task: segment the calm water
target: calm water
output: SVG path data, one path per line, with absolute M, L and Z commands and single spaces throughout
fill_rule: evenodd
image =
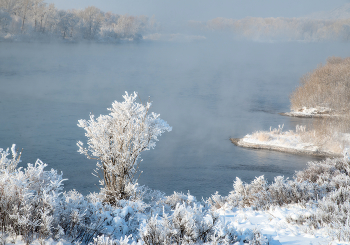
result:
M 85 194 L 98 190 L 97 179 L 90 174 L 96 163 L 77 153 L 77 140 L 85 141 L 84 130 L 76 126 L 78 119 L 88 119 L 90 111 L 96 115 L 105 114 L 115 99 L 121 101 L 125 91 L 138 91 L 143 101 L 150 96 L 153 103 L 152 110 L 157 113 L 173 127 L 173 131 L 162 135 L 155 149 L 142 154 L 143 161 L 141 165 L 142 174 L 138 182 L 170 194 L 174 191 L 190 192 L 198 197 L 207 197 L 217 191 L 225 196 L 231 189 L 236 176 L 248 182 L 263 174 L 271 182 L 276 175 L 292 176 L 296 170 L 303 169 L 307 162 L 316 158 L 266 151 L 261 151 L 238 148 L 228 141 L 230 137 L 240 137 L 257 130 L 264 130 L 284 124 L 286 130 L 294 129 L 296 124 L 307 124 L 309 120 L 283 117 L 277 113 L 289 110 L 289 95 L 296 87 L 301 76 L 331 56 L 350 56 L 350 45 L 339 43 L 249 43 L 228 41 L 207 40 L 199 43 L 147 43 L 108 45 L 100 44 L 62 44 L 0 43 L 0 147 L 5 148 L 16 142 L 18 148 L 23 149 L 22 164 L 33 163 L 38 157 L 50 167 L 64 172 L 66 189 L 76 189 Z

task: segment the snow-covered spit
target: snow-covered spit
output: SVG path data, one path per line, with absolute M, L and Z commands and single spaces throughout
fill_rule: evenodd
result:
M 257 131 L 252 134 L 248 134 L 242 138 L 231 138 L 231 142 L 238 146 L 257 149 L 263 149 L 272 150 L 297 154 L 305 154 L 323 157 L 342 157 L 345 146 L 350 145 L 350 134 L 343 134 L 338 136 L 340 143 L 334 142 L 331 144 L 317 144 L 316 136 L 312 132 L 306 132 L 306 127 L 297 125 L 296 130 L 283 131 L 283 125 L 277 129 L 270 129 L 270 131 Z
M 331 108 L 323 107 L 318 107 L 314 108 L 310 107 L 303 107 L 301 108 L 290 111 L 292 112 L 280 113 L 280 114 L 285 116 L 300 117 L 307 117 L 305 118 L 312 117 L 321 118 L 334 117 L 341 116 L 337 114 Z
M 233 189 L 226 197 L 216 193 L 206 200 L 198 201 L 193 195 L 178 193 L 168 196 L 160 192 L 136 185 L 130 187 L 135 194 L 128 200 L 116 200 L 115 206 L 103 202 L 103 193 L 95 193 L 85 196 L 76 191 L 64 192 L 63 185 L 64 181 L 63 176 L 52 169 L 48 171 L 44 169 L 48 166 L 39 160 L 23 169 L 16 166 L 20 161 L 20 156 L 13 145 L 11 149 L 12 157 L 9 149 L 0 149 L 0 220 L 1 244 L 32 244 L 124 244 L 350 244 L 350 188 L 348 184 L 350 180 L 350 166 L 348 158 L 328 159 L 321 162 L 310 162 L 307 169 L 296 173 L 292 180 L 279 176 L 270 184 L 261 176 L 250 183 L 244 183 L 238 177 L 233 183 Z

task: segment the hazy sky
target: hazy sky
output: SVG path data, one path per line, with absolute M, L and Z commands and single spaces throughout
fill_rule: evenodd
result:
M 106 12 L 110 11 L 118 14 L 122 14 L 155 16 L 158 21 L 167 21 L 165 22 L 195 20 L 204 21 L 218 17 L 222 17 L 240 19 L 248 16 L 259 17 L 298 17 L 307 15 L 311 13 L 331 10 L 349 2 L 349 0 L 214 0 L 124 0 L 45 0 L 49 3 L 53 2 L 60 9 L 81 9 L 92 5 L 97 7 Z

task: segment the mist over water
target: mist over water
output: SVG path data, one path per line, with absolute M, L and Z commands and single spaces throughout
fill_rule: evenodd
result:
M 276 175 L 292 176 L 295 170 L 303 169 L 307 162 L 316 158 L 266 151 L 251 150 L 236 147 L 229 141 L 229 137 L 242 137 L 257 130 L 264 130 L 284 124 L 284 130 L 294 129 L 297 124 L 309 124 L 309 119 L 288 118 L 277 114 L 289 110 L 289 95 L 298 85 L 301 76 L 315 68 L 329 56 L 350 56 L 349 43 L 307 43 L 295 42 L 273 43 L 241 42 L 218 38 L 210 38 L 200 42 L 149 42 L 121 44 L 70 44 L 0 43 L 0 148 L 7 148 L 16 142 L 18 150 L 23 148 L 22 166 L 39 158 L 53 168 L 63 172 L 66 190 L 75 188 L 84 194 L 98 190 L 98 179 L 91 175 L 96 163 L 77 152 L 76 141 L 86 142 L 83 129 L 76 126 L 79 119 L 88 119 L 90 111 L 96 115 L 107 114 L 107 109 L 115 99 L 121 102 L 123 93 L 137 91 L 142 101 L 146 101 L 149 95 L 153 103 L 152 110 L 173 127 L 173 131 L 162 135 L 155 149 L 142 154 L 140 183 L 170 194 L 174 191 L 190 192 L 197 197 L 208 197 L 216 191 L 225 195 L 232 189 L 232 184 L 236 177 L 248 182 L 263 174 L 271 182 Z

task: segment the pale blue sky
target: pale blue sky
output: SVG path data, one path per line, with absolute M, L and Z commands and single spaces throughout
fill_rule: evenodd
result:
M 237 19 L 249 16 L 258 17 L 298 17 L 307 15 L 311 13 L 323 11 L 328 11 L 341 6 L 350 0 L 214 0 L 124 0 L 45 0 L 49 3 L 53 2 L 60 9 L 82 9 L 91 5 L 95 6 L 106 12 L 110 11 L 118 14 L 122 14 L 155 16 L 158 21 L 165 22 L 196 20 L 203 21 L 219 17 L 233 18 Z

